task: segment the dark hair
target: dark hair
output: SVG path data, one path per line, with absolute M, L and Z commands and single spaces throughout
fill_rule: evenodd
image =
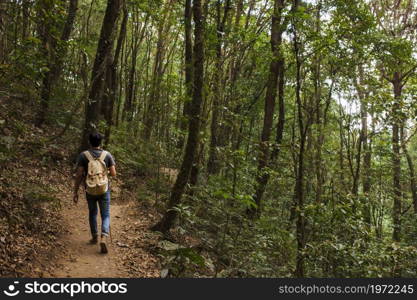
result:
M 90 145 L 93 147 L 98 147 L 100 146 L 103 139 L 103 136 L 99 133 L 90 133 L 89 138 Z

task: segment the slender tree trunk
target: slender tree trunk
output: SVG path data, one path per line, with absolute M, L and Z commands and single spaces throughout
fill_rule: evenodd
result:
M 200 172 L 201 165 L 203 160 L 203 156 L 205 144 L 200 142 L 196 151 L 196 156 L 195 161 L 192 167 L 190 172 L 189 183 L 189 188 L 187 194 L 190 198 L 194 195 L 195 187 L 196 187 L 198 183 L 198 179 Z
M 194 59 L 194 81 L 192 102 L 190 108 L 190 113 L 189 130 L 185 152 L 180 170 L 173 188 L 172 189 L 167 209 L 164 216 L 160 222 L 155 225 L 152 229 L 167 233 L 174 223 L 178 211 L 172 209 L 179 204 L 189 177 L 194 161 L 199 138 L 200 122 L 200 114 L 203 95 L 204 63 L 204 22 L 202 12 L 202 0 L 193 0 L 193 16 L 195 25 L 194 34 L 194 51 L 193 55 Z
M 114 106 L 116 99 L 118 82 L 117 81 L 117 71 L 119 59 L 123 43 L 126 36 L 126 29 L 128 18 L 128 13 L 125 1 L 124 1 L 123 17 L 117 42 L 115 53 L 113 59 L 108 60 L 109 63 L 107 67 L 106 74 L 106 78 L 104 92 L 105 90 L 104 96 L 106 104 L 107 102 L 105 113 L 106 124 L 105 139 L 105 145 L 106 147 L 110 144 L 111 130 L 114 123 L 113 116 L 114 110 Z
M 363 162 L 363 173 L 362 180 L 364 199 L 363 206 L 363 210 L 364 222 L 369 225 L 371 224 L 371 214 L 370 209 L 369 196 L 371 185 L 370 169 L 371 167 L 371 153 L 370 146 L 368 142 L 368 105 L 366 97 L 368 93 L 364 89 L 365 82 L 364 81 L 363 67 L 359 65 L 358 70 L 359 81 L 354 83 L 357 91 L 360 102 L 361 128 L 360 138 L 363 152 L 362 158 Z
M 239 124 L 239 121 L 235 120 L 235 116 L 240 115 L 242 106 L 238 100 L 240 97 L 241 91 L 238 86 L 238 80 L 241 73 L 241 69 L 245 62 L 245 56 L 249 47 L 242 47 L 239 43 L 230 44 L 228 51 L 230 58 L 229 66 L 225 74 L 224 82 L 229 82 L 228 88 L 224 89 L 223 102 L 223 107 L 221 117 L 222 121 L 218 129 L 217 140 L 220 150 L 224 147 L 229 144 L 232 135 L 237 136 L 239 129 L 233 124 Z M 226 27 L 232 29 L 232 35 L 243 35 L 242 39 L 245 39 L 248 23 L 246 23 L 244 30 L 242 32 L 240 23 L 243 12 L 243 0 L 238 0 L 236 6 L 236 13 L 233 27 L 229 26 Z M 247 19 L 251 19 L 251 10 L 253 9 L 254 1 L 249 2 L 249 8 L 247 14 Z M 250 74 L 254 68 L 253 63 L 247 70 L 247 74 Z M 227 49 L 229 40 L 225 39 L 223 48 Z M 263 95 L 263 92 L 258 95 Z
M 56 42 L 51 34 L 54 25 L 56 25 L 53 21 L 53 19 L 47 12 L 53 13 L 53 2 L 42 0 L 37 2 L 36 6 L 38 23 L 37 26 L 37 32 L 40 42 L 40 52 L 44 59 L 47 67 L 50 68 L 51 62 L 53 60 L 52 55 L 55 48 Z M 40 106 L 36 122 L 36 126 L 40 126 L 44 123 L 49 104 L 51 69 L 43 73 L 42 84 L 40 94 Z
M 257 173 L 255 193 L 252 198 L 256 205 L 256 209 L 252 207 L 248 209 L 249 216 L 254 217 L 255 215 L 259 216 L 261 211 L 261 202 L 269 177 L 266 169 L 268 167 L 270 156 L 270 142 L 277 91 L 277 87 L 279 79 L 279 75 L 284 65 L 283 56 L 280 49 L 282 38 L 283 29 L 282 22 L 282 18 L 281 14 L 284 7 L 284 0 L 275 0 L 274 5 L 274 13 L 272 17 L 271 34 L 271 42 L 272 58 L 269 69 L 269 74 L 265 99 L 263 127 L 261 136 L 258 168 Z M 280 118 L 282 123 L 282 127 L 277 127 L 281 130 L 283 130 L 283 123 L 284 117 L 283 114 Z M 280 110 L 283 110 L 283 101 L 281 104 Z M 278 132 L 277 136 L 282 136 L 282 132 Z
M 5 62 L 6 56 L 6 43 L 7 39 L 6 22 L 6 10 L 7 0 L 0 0 L 0 63 L 1 63 Z
M 404 129 L 403 125 L 400 129 L 401 147 L 406 158 L 409 170 L 410 189 L 412 194 L 412 198 L 414 210 L 415 213 L 417 213 L 417 188 L 416 184 L 415 171 L 413 159 L 408 151 L 407 146 L 405 139 L 404 133 Z
M 193 78 L 193 59 L 192 28 L 192 15 L 191 0 L 185 0 L 184 21 L 184 35 L 185 33 L 184 42 L 184 54 L 185 76 L 185 100 L 184 100 L 182 116 L 180 123 L 180 129 L 181 131 L 179 141 L 177 147 L 181 149 L 183 146 L 184 141 L 185 133 L 189 119 L 190 103 L 191 103 Z
M 151 83 L 150 94 L 148 105 L 148 109 L 145 115 L 144 126 L 142 136 L 145 141 L 149 141 L 153 130 L 154 129 L 155 119 L 158 113 L 159 107 L 160 105 L 161 85 L 163 78 L 164 73 L 163 62 L 165 57 L 166 51 L 166 39 L 167 33 L 171 27 L 171 11 L 173 0 L 167 0 L 164 10 L 161 22 L 158 29 L 158 38 L 156 47 L 156 51 L 153 69 L 153 74 Z
M 299 278 L 305 276 L 305 258 L 304 253 L 306 241 L 305 238 L 304 192 L 304 161 L 306 141 L 309 124 L 305 124 L 303 113 L 303 106 L 301 96 L 301 72 L 300 48 L 300 43 L 298 39 L 297 25 L 296 24 L 297 20 L 295 20 L 293 24 L 293 35 L 294 53 L 296 61 L 296 100 L 298 116 L 298 126 L 300 138 L 299 145 L 296 180 L 294 192 L 294 198 L 297 204 L 297 219 L 296 226 L 297 248 L 297 252 L 295 276 Z M 299 0 L 294 0 L 293 11 L 297 12 L 299 4 Z
M 126 96 L 126 93 L 123 93 L 124 89 L 123 88 L 123 82 L 125 81 L 124 72 L 124 68 L 120 67 L 117 75 L 118 91 L 118 98 L 116 110 L 115 123 L 115 127 L 118 128 L 120 123 L 120 118 L 121 110 L 123 102 L 123 95 Z M 121 46 L 121 50 L 120 57 L 121 65 L 124 65 L 125 60 L 125 56 L 127 45 L 126 47 L 127 42 L 127 38 L 125 38 L 124 41 Z
M 147 47 L 146 54 L 145 58 L 143 62 L 143 65 L 146 70 L 143 80 L 145 86 L 147 87 L 142 99 L 143 105 L 141 122 L 144 123 L 146 118 L 147 109 L 147 105 L 150 92 L 148 91 L 150 90 L 149 86 L 150 78 L 149 71 L 151 63 L 152 49 L 151 44 L 152 46 L 151 36 L 147 36 Z
M 131 66 L 129 70 L 127 82 L 126 93 L 126 99 L 122 119 L 131 122 L 136 109 L 135 105 L 136 91 L 135 87 L 136 75 L 137 74 L 136 69 L 138 52 L 144 38 L 149 18 L 149 14 L 147 14 L 144 22 L 140 28 L 138 16 L 138 12 L 133 14 L 133 24 L 134 28 L 132 36 L 131 49 L 132 49 Z
M 67 10 L 67 16 L 63 30 L 61 36 L 60 40 L 64 42 L 68 41 L 73 30 L 76 16 L 78 8 L 78 0 L 69 0 L 69 4 Z
M 29 21 L 30 15 L 30 9 L 31 5 L 32 5 L 30 0 L 23 0 L 22 9 L 22 41 L 26 40 L 28 38 L 29 34 L 29 30 L 30 20 Z M 0 22 L 1 24 L 1 20 Z
M 371 225 L 371 203 L 369 203 L 371 188 L 371 160 L 372 156 L 371 141 L 368 142 L 368 136 L 367 131 L 368 130 L 364 131 L 365 136 L 364 137 L 363 152 L 364 150 L 363 163 L 364 172 L 363 177 L 363 191 L 366 201 L 364 204 L 364 219 L 365 223 Z
M 354 196 L 358 196 L 359 183 L 361 170 L 362 154 L 361 154 L 364 143 L 366 143 L 367 127 L 367 105 L 365 102 L 364 96 L 361 92 L 359 97 L 360 99 L 360 108 L 361 124 L 361 128 L 358 142 L 357 143 L 357 148 L 355 160 L 356 162 L 355 168 L 353 172 L 353 178 L 352 193 Z M 363 85 L 363 81 L 358 84 Z M 363 88 L 358 86 L 359 90 Z M 363 72 L 360 69 L 359 73 Z
M 106 72 L 107 60 L 111 59 L 111 55 L 113 47 L 113 41 L 121 4 L 121 0 L 108 0 L 105 15 L 103 21 L 95 59 L 91 76 L 91 82 L 89 95 L 86 103 L 85 116 L 85 121 L 83 131 L 82 139 L 80 147 L 81 151 L 88 148 L 88 136 L 90 132 L 98 130 L 98 125 L 101 99 L 103 91 L 103 86 Z
M 361 166 L 361 160 L 362 156 L 361 155 L 363 139 L 363 131 L 361 130 L 358 142 L 357 143 L 357 149 L 355 157 L 355 162 L 356 160 L 353 176 L 352 193 L 354 196 L 358 196 L 359 182 Z
M 401 89 L 402 89 L 400 77 L 399 73 L 395 71 L 393 80 L 394 98 L 393 112 L 392 137 L 393 156 L 392 160 L 393 182 L 393 197 L 394 201 L 393 208 L 393 240 L 399 242 L 401 238 L 401 198 L 402 194 L 401 189 L 401 169 L 399 135 L 399 121 Z
M 317 53 L 314 57 L 313 69 L 312 71 L 314 75 L 314 93 L 316 117 L 317 130 L 315 144 L 315 151 L 314 160 L 316 179 L 316 188 L 315 197 L 316 203 L 322 203 L 322 198 L 324 179 L 324 168 L 322 158 L 322 148 L 324 141 L 324 129 L 326 125 L 327 115 L 330 99 L 326 103 L 324 109 L 322 107 L 322 82 L 321 73 L 322 57 L 320 53 Z M 321 13 L 322 3 L 321 0 L 317 3 L 315 29 L 317 35 L 320 36 L 321 32 Z M 331 85 L 329 93 L 329 98 L 331 97 L 332 85 Z
M 137 37 L 136 35 L 138 34 L 137 29 L 138 24 L 134 25 L 136 29 L 134 34 L 132 36 L 132 48 L 131 65 L 127 81 L 126 98 L 125 106 L 124 107 L 123 120 L 127 120 L 128 122 L 132 121 L 133 115 L 134 88 L 135 77 L 136 71 L 137 58 L 138 48 Z
M 285 76 L 285 60 L 283 56 L 281 56 L 279 64 L 280 68 L 279 72 L 278 93 L 278 121 L 276 129 L 276 133 L 275 144 L 272 151 L 271 156 L 271 162 L 274 162 L 277 158 L 280 150 L 280 146 L 282 141 L 285 123 L 285 104 L 284 100 Z
M 45 53 L 48 58 L 48 71 L 46 71 L 44 75 L 40 94 L 41 98 L 41 104 L 38 116 L 37 125 L 40 126 L 45 122 L 49 109 L 51 93 L 61 74 L 65 55 L 66 57 L 67 47 L 65 44 L 68 40 L 73 29 L 78 7 L 78 0 L 70 0 L 67 11 L 67 17 L 61 34 L 60 41 L 57 41 L 50 32 L 54 23 L 48 15 L 43 16 L 48 20 L 44 26 L 44 30 L 42 34 L 42 38 L 45 49 Z
M 217 0 L 216 7 L 217 14 L 216 16 L 217 28 L 216 51 L 216 69 L 214 82 L 213 105 L 212 112 L 210 144 L 209 153 L 209 157 L 207 167 L 207 172 L 210 174 L 215 174 L 219 172 L 220 168 L 220 163 L 218 159 L 219 144 L 218 138 L 221 119 L 221 109 L 223 97 L 222 89 L 223 83 L 223 41 L 225 34 L 225 24 L 228 17 L 228 13 L 230 9 L 230 0 L 225 0 L 223 17 L 221 11 L 221 1 Z

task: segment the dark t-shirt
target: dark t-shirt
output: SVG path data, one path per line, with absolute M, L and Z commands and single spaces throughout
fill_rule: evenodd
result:
M 85 152 L 83 152 L 79 154 L 77 161 L 77 167 L 80 166 L 84 167 L 85 173 L 86 175 L 88 168 L 88 160 L 84 153 Z M 107 168 L 109 168 L 114 165 L 115 165 L 115 162 L 113 157 L 110 152 L 106 151 L 107 153 L 104 160 L 105 163 Z M 99 157 L 102 153 L 103 149 L 89 149 L 90 154 L 95 158 Z
M 84 175 L 86 175 L 88 170 L 88 160 L 84 153 L 85 152 L 83 152 L 78 155 L 76 166 L 77 167 L 81 166 L 84 167 Z M 106 151 L 108 153 L 105 157 L 104 161 L 106 165 L 107 169 L 115 165 L 115 162 L 113 157 L 110 152 Z M 99 157 L 102 153 L 103 149 L 89 149 L 90 154 L 95 158 Z M 109 189 L 110 187 L 110 181 L 109 183 Z

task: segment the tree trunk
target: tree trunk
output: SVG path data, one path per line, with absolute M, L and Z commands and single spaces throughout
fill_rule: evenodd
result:
M 28 38 L 29 34 L 29 29 L 30 19 L 29 21 L 30 15 L 30 9 L 31 5 L 32 5 L 30 0 L 23 0 L 22 7 L 22 41 L 24 41 Z M 1 0 L 0 2 L 1 4 Z M 1 11 L 1 7 L 0 9 Z M 0 22 L 1 24 L 1 20 Z M 1 32 L 1 28 L 0 30 Z M 1 40 L 0 42 L 1 44 Z
M 295 275 L 296 277 L 300 278 L 305 276 L 304 249 L 305 251 L 305 226 L 304 203 L 304 160 L 306 140 L 309 123 L 305 124 L 303 116 L 303 106 L 301 96 L 301 62 L 299 53 L 300 51 L 299 47 L 300 43 L 298 39 L 296 20 L 293 24 L 293 37 L 294 53 L 296 61 L 296 100 L 298 116 L 298 126 L 300 138 L 300 143 L 298 155 L 296 181 L 294 191 L 294 198 L 297 205 L 297 218 L 296 227 L 297 249 L 297 253 Z M 293 11 L 297 13 L 299 2 L 299 0 L 294 1 Z
M 413 160 L 409 152 L 408 151 L 405 139 L 404 132 L 404 127 L 402 126 L 400 130 L 401 146 L 402 149 L 405 156 L 406 157 L 409 170 L 410 189 L 412 194 L 412 198 L 414 210 L 415 213 L 417 213 L 417 190 L 415 174 L 415 170 Z
M 401 166 L 400 155 L 399 132 L 399 121 L 401 89 L 402 89 L 401 81 L 399 73 L 395 71 L 393 80 L 394 98 L 393 112 L 392 137 L 393 156 L 392 159 L 393 183 L 393 202 L 394 200 L 393 209 L 393 240 L 399 242 L 401 238 L 401 205 L 402 207 L 401 198 L 402 194 L 401 189 Z
M 45 73 L 42 81 L 42 85 L 40 94 L 41 98 L 41 104 L 38 116 L 37 125 L 40 126 L 45 122 L 49 109 L 51 94 L 55 85 L 59 78 L 61 73 L 64 60 L 67 50 L 66 42 L 68 41 L 74 26 L 76 15 L 78 8 L 78 0 L 70 0 L 67 11 L 67 16 L 59 42 L 52 36 L 51 32 L 52 28 L 50 27 L 55 23 L 51 20 L 49 20 L 50 16 L 45 16 L 48 20 L 44 26 L 44 30 L 41 36 L 45 49 L 44 53 L 48 56 L 48 69 Z
M 124 107 L 123 120 L 127 120 L 128 122 L 132 121 L 133 115 L 134 88 L 135 76 L 136 72 L 137 56 L 138 50 L 137 35 L 138 33 L 136 28 L 134 35 L 132 33 L 132 47 L 131 66 L 129 70 L 128 79 L 127 78 L 126 99 L 125 105 Z M 137 28 L 137 23 L 134 27 Z
M 357 91 L 360 102 L 361 127 L 360 140 L 360 144 L 362 145 L 363 155 L 363 172 L 362 181 L 364 198 L 363 205 L 363 212 L 364 222 L 369 225 L 371 224 L 371 214 L 370 209 L 369 196 L 371 185 L 370 169 L 371 165 L 371 155 L 370 146 L 368 142 L 368 104 L 366 99 L 368 92 L 363 90 L 365 84 L 364 80 L 363 67 L 359 65 L 358 70 L 359 82 L 354 82 Z
M 210 141 L 209 156 L 207 167 L 207 172 L 210 174 L 217 174 L 220 169 L 220 163 L 218 159 L 219 146 L 218 139 L 221 117 L 221 109 L 223 97 L 222 89 L 223 83 L 223 41 L 225 33 L 225 24 L 228 17 L 228 13 L 230 9 L 230 0 L 225 0 L 223 18 L 221 12 L 221 1 L 218 0 L 216 6 L 217 15 L 216 16 L 217 29 L 216 50 L 216 71 L 214 77 L 213 103 L 211 125 L 210 127 L 211 131 Z
M 189 130 L 185 152 L 180 170 L 173 188 L 172 189 L 167 209 L 164 216 L 160 222 L 155 225 L 152 229 L 167 233 L 174 223 L 178 211 L 172 209 L 179 204 L 190 175 L 196 152 L 199 139 L 200 121 L 200 115 L 202 100 L 204 73 L 204 22 L 202 12 L 202 5 L 201 0 L 193 0 L 193 16 L 195 25 L 194 34 L 194 81 L 192 101 L 190 108 Z
M 185 100 L 184 100 L 182 116 L 180 123 L 180 129 L 181 131 L 177 147 L 181 149 L 183 146 L 185 133 L 189 119 L 189 115 L 191 99 L 192 95 L 193 71 L 193 52 L 192 37 L 192 15 L 191 0 L 185 0 L 184 21 L 184 35 L 185 33 L 184 42 L 184 49 L 185 81 Z
M 5 62 L 6 56 L 6 42 L 7 38 L 6 29 L 6 13 L 7 13 L 6 9 L 7 1 L 5 0 L 0 0 L 0 63 L 1 63 Z
M 327 113 L 331 98 L 333 84 L 333 80 L 329 91 L 329 95 L 326 102 L 324 109 L 322 107 L 322 80 L 321 75 L 322 55 L 318 52 L 314 57 L 312 69 L 314 76 L 314 94 L 316 115 L 316 119 L 315 121 L 317 125 L 315 145 L 315 149 L 314 162 L 316 178 L 316 186 L 315 199 L 316 203 L 321 203 L 322 201 L 324 178 L 325 173 L 322 158 L 322 148 L 324 141 L 324 128 L 326 127 Z M 319 37 L 321 33 L 321 14 L 322 2 L 320 0 L 317 5 L 316 13 L 315 32 Z M 333 69 L 329 70 L 332 76 Z
M 81 144 L 80 149 L 81 151 L 88 148 L 88 136 L 90 132 L 98 130 L 98 125 L 101 100 L 106 71 L 107 61 L 110 57 L 113 47 L 114 34 L 121 5 L 121 0 L 108 0 L 105 15 L 103 21 L 99 40 L 91 77 L 91 83 L 89 95 L 86 102 L 85 119 Z
M 123 18 L 117 42 L 114 58 L 108 60 L 109 64 L 108 64 L 106 72 L 105 91 L 104 96 L 106 104 L 107 102 L 105 113 L 106 124 L 105 141 L 106 148 L 110 143 L 111 131 L 114 122 L 113 117 L 114 105 L 116 100 L 117 88 L 118 84 L 117 79 L 117 71 L 119 59 L 123 43 L 126 36 L 126 29 L 128 18 L 128 12 L 126 7 L 126 3 L 124 1 L 123 5 L 124 7 L 123 12 Z
M 252 207 L 247 210 L 248 214 L 252 217 L 259 216 L 261 211 L 261 202 L 269 177 L 267 170 L 270 156 L 270 137 L 271 135 L 276 98 L 279 75 L 284 65 L 284 59 L 280 49 L 282 38 L 282 34 L 284 29 L 282 25 L 282 18 L 281 14 L 284 7 L 284 0 L 275 0 L 274 5 L 274 13 L 272 17 L 271 32 L 271 42 L 272 59 L 270 65 L 265 99 L 263 127 L 261 136 L 258 168 L 257 173 L 255 194 L 251 197 L 256 205 L 256 208 Z M 279 131 L 283 130 L 284 115 L 280 115 L 281 124 L 278 128 Z M 283 113 L 283 99 L 279 99 L 282 100 L 280 109 Z M 282 132 L 277 132 L 277 136 L 282 136 Z
M 203 155 L 205 146 L 205 144 L 201 142 L 199 142 L 197 147 L 195 160 L 191 169 L 189 177 L 189 188 L 187 194 L 189 197 L 193 197 L 195 190 L 196 186 L 197 187 L 200 170 L 203 159 Z
M 167 0 L 166 6 L 165 6 L 161 22 L 158 29 L 158 38 L 156 47 L 156 51 L 153 69 L 153 74 L 151 83 L 150 94 L 147 111 L 145 115 L 144 126 L 142 136 L 145 141 L 149 141 L 154 127 L 155 122 L 155 118 L 158 113 L 160 103 L 161 85 L 164 73 L 163 63 L 166 52 L 166 39 L 167 33 L 171 27 L 171 23 L 170 19 L 173 0 Z
M 46 116 L 49 104 L 50 87 L 51 75 L 51 67 L 54 61 L 52 55 L 54 54 L 56 42 L 50 31 L 54 30 L 53 25 L 56 25 L 51 16 L 47 12 L 53 13 L 53 3 L 49 1 L 42 0 L 37 2 L 37 17 L 38 21 L 37 28 L 37 32 L 40 42 L 40 52 L 44 59 L 49 70 L 43 73 L 42 84 L 40 94 L 40 106 L 39 111 L 37 116 L 36 125 L 40 126 L 44 123 Z

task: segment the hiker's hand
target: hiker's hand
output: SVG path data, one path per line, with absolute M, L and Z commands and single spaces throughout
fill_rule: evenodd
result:
M 76 193 L 75 195 L 74 193 L 73 200 L 74 204 L 77 204 L 78 202 L 78 193 Z

